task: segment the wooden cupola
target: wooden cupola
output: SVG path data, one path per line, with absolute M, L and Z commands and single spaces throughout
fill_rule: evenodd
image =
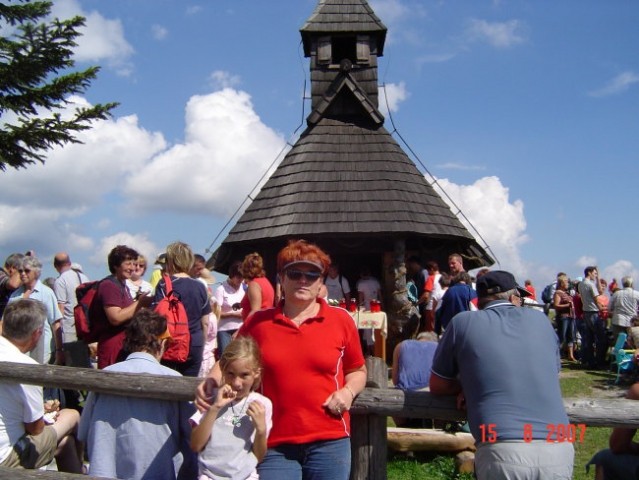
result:
M 348 72 L 376 108 L 378 104 L 378 57 L 382 56 L 387 29 L 373 11 L 365 0 L 353 0 L 346 2 L 338 0 L 321 0 L 314 12 L 300 30 L 303 43 L 305 56 L 310 58 L 312 109 L 316 109 L 330 86 L 341 73 Z

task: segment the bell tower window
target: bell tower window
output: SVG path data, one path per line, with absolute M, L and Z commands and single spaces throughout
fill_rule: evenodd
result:
M 350 60 L 353 64 L 357 64 L 357 44 L 355 36 L 348 36 L 344 37 L 333 37 L 331 43 L 331 64 L 338 65 L 342 60 L 346 59 Z

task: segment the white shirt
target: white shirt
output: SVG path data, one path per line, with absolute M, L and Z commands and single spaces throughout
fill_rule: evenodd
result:
M 25 433 L 24 423 L 33 423 L 44 416 L 43 398 L 43 389 L 39 386 L 0 382 L 0 462 L 7 458 L 13 446 Z M 35 360 L 20 351 L 17 347 L 4 337 L 0 336 L 0 361 L 30 364 L 39 364 Z
M 364 302 L 364 305 L 367 310 L 370 310 L 370 301 L 373 299 L 378 299 L 381 286 L 378 280 L 373 277 L 369 277 L 364 279 L 360 279 L 357 283 L 357 291 L 362 293 Z
M 349 283 L 344 276 L 338 274 L 335 278 L 331 278 L 331 277 L 327 275 L 324 281 L 324 286 L 325 284 L 328 294 L 326 298 L 339 301 L 344 298 L 348 294 L 350 294 L 350 288 Z M 340 283 L 340 277 L 341 279 L 341 286 Z

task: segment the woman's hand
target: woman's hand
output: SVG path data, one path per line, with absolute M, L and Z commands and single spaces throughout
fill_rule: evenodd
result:
M 204 379 L 204 381 L 199 384 L 196 390 L 195 405 L 197 409 L 201 412 L 206 412 L 211 407 L 213 400 L 213 393 L 217 387 L 217 383 L 214 378 L 208 377 Z
M 330 395 L 322 405 L 331 414 L 337 416 L 341 416 L 342 413 L 349 410 L 353 402 L 353 397 L 348 389 L 344 388 L 336 391 Z

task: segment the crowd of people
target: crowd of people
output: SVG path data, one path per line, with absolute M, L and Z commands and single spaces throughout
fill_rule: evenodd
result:
M 96 345 L 87 345 L 75 332 L 76 289 L 90 280 L 64 251 L 54 255 L 53 266 L 60 275 L 47 286 L 40 278 L 43 265 L 33 252 L 9 255 L 0 274 L 1 360 L 162 375 L 202 377 L 194 403 L 139 399 L 91 392 L 86 399 L 80 392 L 0 383 L 0 466 L 39 468 L 55 459 L 60 471 L 83 472 L 98 476 L 135 479 L 248 478 L 347 479 L 350 472 L 350 407 L 367 382 L 364 355 L 370 353 L 371 339 L 358 330 L 349 312 L 333 305 L 354 302 L 365 307 L 385 300 L 379 280 L 363 265 L 354 289 L 328 254 L 312 243 L 295 239 L 279 252 L 272 284 L 260 253 L 253 252 L 229 265 L 228 277 L 218 285 L 205 267 L 205 259 L 182 242 L 173 242 L 156 259 L 148 282 L 145 278 L 148 261 L 134 249 L 120 244 L 106 258 L 110 275 L 100 280 L 89 313 L 96 332 Z M 597 267 L 586 267 L 583 277 L 572 279 L 562 272 L 543 291 L 541 300 L 529 279 L 522 288 L 508 271 L 482 269 L 473 277 L 466 271 L 462 255 L 452 253 L 443 272 L 437 263 L 412 256 L 406 259 L 406 301 L 413 304 L 419 320 L 414 333 L 394 348 L 391 375 L 394 386 L 404 390 L 429 390 L 436 395 L 458 395 L 458 406 L 467 410 L 469 428 L 478 444 L 475 466 L 477 479 L 522 478 L 572 478 L 574 451 L 571 442 L 547 442 L 548 425 L 569 426 L 559 388 L 560 357 L 590 369 L 607 367 L 606 355 L 615 335 L 639 329 L 639 296 L 629 275 L 609 284 L 599 277 Z M 611 473 L 639 467 L 634 431 L 618 430 L 611 436 L 611 448 L 594 456 L 597 479 L 627 478 Z M 170 290 L 177 292 L 188 317 L 189 349 L 186 361 L 168 361 L 162 358 L 172 339 L 167 319 L 154 309 Z M 408 419 L 396 418 L 397 425 L 412 426 Z M 628 398 L 639 398 L 634 386 Z

